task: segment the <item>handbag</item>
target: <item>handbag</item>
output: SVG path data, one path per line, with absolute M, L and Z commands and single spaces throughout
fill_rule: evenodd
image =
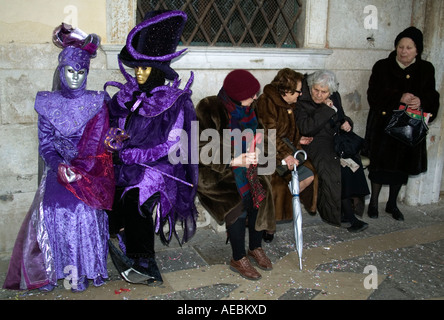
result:
M 335 151 L 340 157 L 345 159 L 350 158 L 358 154 L 361 150 L 363 146 L 364 139 L 352 131 L 347 132 L 342 130 L 340 130 L 334 135 Z
M 393 111 L 393 115 L 385 129 L 385 131 L 387 134 L 408 146 L 413 147 L 423 141 L 427 134 L 429 129 L 427 125 L 424 120 L 424 114 L 421 108 L 421 117 L 414 117 L 407 112 L 407 106 L 403 106 L 405 107 Z

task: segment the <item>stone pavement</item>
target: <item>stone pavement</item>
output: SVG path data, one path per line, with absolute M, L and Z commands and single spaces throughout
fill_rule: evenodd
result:
M 224 232 L 218 233 L 211 228 L 200 228 L 192 239 L 181 248 L 174 240 L 169 247 L 161 245 L 157 237 L 157 259 L 164 281 L 163 285 L 157 287 L 129 284 L 121 279 L 109 258 L 109 281 L 101 287 L 90 286 L 84 293 L 73 293 L 63 287 L 63 281 L 59 281 L 59 287 L 49 293 L 41 293 L 36 290 L 24 292 L 0 290 L 0 300 L 188 300 L 220 300 L 225 301 L 258 300 L 444 300 L 444 200 L 436 204 L 414 207 L 400 204 L 399 208 L 404 213 L 405 221 L 400 223 L 384 212 L 384 204 L 379 204 L 380 218 L 371 220 L 364 214 L 363 220 L 369 223 L 369 228 L 361 233 L 349 233 L 346 229 L 331 226 L 321 221 L 319 215 L 313 216 L 303 213 L 303 226 L 304 246 L 302 254 L 303 270 L 299 269 L 298 255 L 295 249 L 292 222 L 280 223 L 274 241 L 263 246 L 275 266 L 272 271 L 261 271 L 262 279 L 255 281 L 249 281 L 230 270 L 228 265 L 231 254 L 230 244 L 225 244 L 226 236 Z M 6 253 L 0 255 L 0 282 L 3 284 L 10 254 Z

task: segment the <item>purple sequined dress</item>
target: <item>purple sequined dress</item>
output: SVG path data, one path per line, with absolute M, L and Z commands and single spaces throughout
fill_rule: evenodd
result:
M 107 268 L 108 240 L 109 239 L 107 213 L 103 210 L 111 207 L 114 194 L 114 179 L 111 154 L 104 147 L 104 139 L 109 127 L 109 121 L 104 92 L 87 91 L 84 86 L 75 92 L 64 90 L 52 92 L 38 92 L 34 107 L 39 115 L 38 130 L 40 154 L 45 162 L 45 170 L 33 202 L 19 232 L 13 251 L 7 276 L 4 285 L 5 289 L 32 289 L 57 285 L 57 279 L 65 279 L 73 290 L 78 285 L 85 285 L 90 278 L 96 286 L 101 285 L 108 276 Z M 82 175 L 82 179 L 71 183 L 63 183 L 57 174 L 60 163 L 67 165 L 77 173 Z

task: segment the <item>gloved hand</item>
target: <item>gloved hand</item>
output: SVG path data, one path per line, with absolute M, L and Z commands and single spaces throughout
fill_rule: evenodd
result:
M 72 183 L 81 179 L 82 178 L 81 174 L 73 172 L 75 171 L 65 164 L 59 164 L 58 169 L 58 176 L 63 182 L 68 183 Z

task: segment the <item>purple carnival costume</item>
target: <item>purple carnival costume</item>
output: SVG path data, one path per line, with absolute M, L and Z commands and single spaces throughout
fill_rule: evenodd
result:
M 112 82 L 105 84 L 117 86 L 120 90 L 109 103 L 111 126 L 123 129 L 129 138 L 122 143 L 122 148 L 115 153 L 114 164 L 117 190 L 113 210 L 108 212 L 110 221 L 110 233 L 119 235 L 121 252 L 110 243 L 110 251 L 115 265 L 125 280 L 137 283 L 158 284 L 163 281 L 155 261 L 154 240 L 154 233 L 158 233 L 163 243 L 169 243 L 173 234 L 177 237 L 176 224 L 180 223 L 184 229 L 181 243 L 188 241 L 195 234 L 197 214 L 194 202 L 198 179 L 198 164 L 191 164 L 191 124 L 196 118 L 190 87 L 193 75 L 183 90 L 179 88 L 178 74 L 170 67 L 171 60 L 182 54 L 184 50 L 175 52 L 187 18 L 183 11 L 154 11 L 147 14 L 144 20 L 129 33 L 126 44 L 118 57 L 120 69 L 127 82 L 123 84 Z M 150 73 L 146 82 L 142 83 L 125 71 L 123 64 L 133 68 L 150 68 Z M 162 228 L 169 225 L 169 234 L 165 235 Z M 172 155 L 181 159 L 173 163 L 170 159 Z M 165 85 L 165 79 L 173 80 L 172 84 Z
M 38 124 L 39 152 L 45 163 L 44 172 L 33 202 L 20 229 L 13 251 L 7 276 L 4 285 L 5 289 L 31 289 L 52 290 L 57 284 L 57 279 L 65 279 L 64 286 L 76 291 L 86 290 L 90 278 L 95 286 L 101 285 L 108 276 L 107 268 L 108 240 L 109 236 L 107 215 L 105 209 L 111 209 L 115 190 L 114 174 L 112 166 L 112 154 L 106 150 L 104 140 L 109 128 L 109 117 L 105 102 L 107 93 L 86 90 L 86 76 L 89 70 L 90 59 L 94 57 L 101 39 L 96 35 L 85 35 L 80 31 L 63 24 L 54 31 L 54 43 L 63 49 L 59 55 L 58 76 L 60 90 L 54 91 L 38 92 L 35 103 L 35 109 L 39 115 Z M 72 68 L 73 72 L 86 72 L 83 83 L 73 90 L 65 76 L 66 68 Z

